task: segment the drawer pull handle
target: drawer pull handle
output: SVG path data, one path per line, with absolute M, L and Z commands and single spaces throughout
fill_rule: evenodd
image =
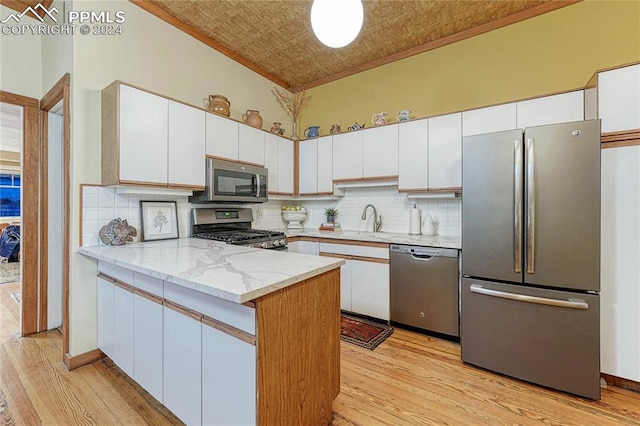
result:
M 488 296 L 530 303 L 576 309 L 587 310 L 589 307 L 588 303 L 581 300 L 575 300 L 571 299 L 567 300 L 552 299 L 518 294 L 483 288 L 481 285 L 474 284 L 469 287 L 471 292 Z

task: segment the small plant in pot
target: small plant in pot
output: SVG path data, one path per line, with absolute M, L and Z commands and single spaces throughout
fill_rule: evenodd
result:
M 330 223 L 335 223 L 335 217 L 337 216 L 338 212 L 338 210 L 334 208 L 326 208 L 324 211 L 325 216 L 326 214 L 327 222 Z

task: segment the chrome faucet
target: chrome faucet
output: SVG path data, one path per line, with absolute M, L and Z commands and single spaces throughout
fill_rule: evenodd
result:
M 362 220 L 366 220 L 366 216 L 367 210 L 370 206 L 373 210 L 374 217 L 373 226 L 373 232 L 378 232 L 381 227 L 382 223 L 382 215 L 378 216 L 376 208 L 371 204 L 367 204 L 364 208 L 361 218 Z

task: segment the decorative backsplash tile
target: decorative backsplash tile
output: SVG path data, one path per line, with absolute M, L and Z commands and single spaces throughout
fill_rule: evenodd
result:
M 303 204 L 309 213 L 303 225 L 308 228 L 317 229 L 326 219 L 323 212 L 326 207 L 333 207 L 339 210 L 337 220 L 344 230 L 367 231 L 372 229 L 372 210 L 367 211 L 367 221 L 360 220 L 364 207 L 368 204 L 373 204 L 376 208 L 378 215 L 382 215 L 382 232 L 409 233 L 409 215 L 414 203 L 421 209 L 422 218 L 432 214 L 439 219 L 439 235 L 456 236 L 461 235 L 461 198 L 445 199 L 409 200 L 405 194 L 398 193 L 396 187 L 381 187 L 379 188 L 350 188 L 345 190 L 345 195 L 337 201 L 273 201 L 263 204 L 250 206 L 254 211 L 254 228 L 273 229 L 286 227 L 286 223 L 282 219 L 280 209 L 282 205 L 291 205 Z
M 191 208 L 187 197 L 148 195 L 142 196 L 138 195 L 116 194 L 115 189 L 111 187 L 83 186 L 82 231 L 82 246 L 88 246 L 103 245 L 98 236 L 100 228 L 113 219 L 119 217 L 127 220 L 129 225 L 134 226 L 138 232 L 136 242 L 140 240 L 141 227 L 140 214 L 140 200 L 176 201 L 178 210 L 179 237 L 189 236 L 189 216 Z
M 291 204 L 303 204 L 309 213 L 303 224 L 306 228 L 317 229 L 326 219 L 322 211 L 329 206 L 339 210 L 337 220 L 345 230 L 368 231 L 372 229 L 372 210 L 367 211 L 367 221 L 361 220 L 363 208 L 368 204 L 373 204 L 382 218 L 381 232 L 409 233 L 409 215 L 414 203 L 419 207 L 423 218 L 431 214 L 439 219 L 439 235 L 454 236 L 461 236 L 461 199 L 444 199 L 408 200 L 405 194 L 398 193 L 396 187 L 382 187 L 378 188 L 350 188 L 345 190 L 345 195 L 336 201 L 271 201 L 267 203 L 240 206 L 252 208 L 254 216 L 253 227 L 260 229 L 282 229 L 287 226 L 281 215 L 281 206 Z M 111 187 L 83 186 L 82 237 L 82 246 L 102 245 L 98 235 L 100 228 L 116 217 L 125 219 L 139 231 L 136 241 L 140 239 L 141 226 L 140 219 L 140 200 L 176 201 L 178 209 L 179 237 L 190 236 L 190 211 L 192 206 L 186 197 L 151 195 L 136 195 L 116 194 L 115 189 Z

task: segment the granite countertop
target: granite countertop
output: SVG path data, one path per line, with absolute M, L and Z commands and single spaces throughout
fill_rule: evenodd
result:
M 221 243 L 202 239 L 180 238 L 180 239 L 129 244 L 117 247 L 107 246 L 79 247 L 78 252 L 86 256 L 106 262 L 237 303 L 244 303 L 339 267 L 345 263 L 342 259 L 290 253 L 273 250 L 257 249 Z
M 316 229 L 306 229 L 298 230 L 286 229 L 284 231 L 288 237 L 304 237 L 325 238 L 347 240 L 402 244 L 458 249 L 462 249 L 462 242 L 461 237 L 447 236 L 437 236 L 413 235 L 398 233 L 355 231 L 344 230 L 332 231 L 320 231 Z

